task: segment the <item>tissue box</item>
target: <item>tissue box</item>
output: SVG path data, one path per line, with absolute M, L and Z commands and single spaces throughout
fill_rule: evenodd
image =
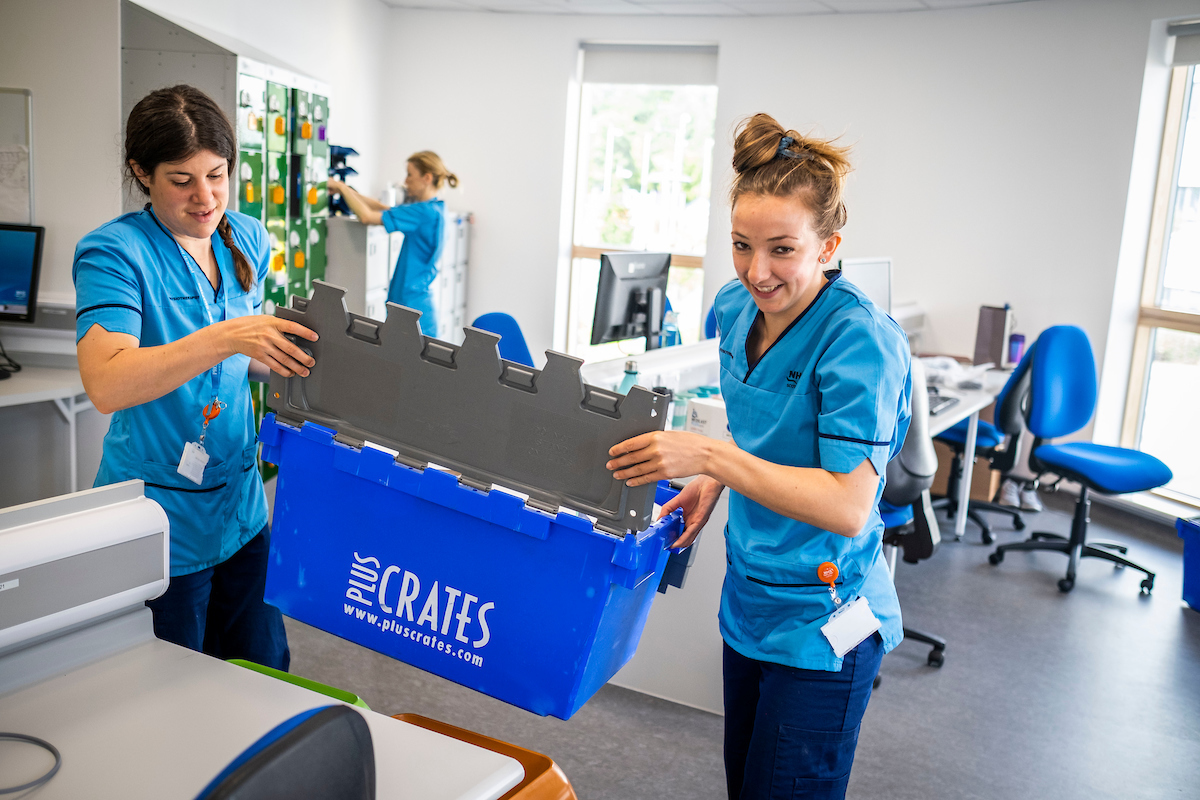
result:
M 686 431 L 697 433 L 716 439 L 728 442 L 733 441 L 729 428 L 725 404 L 720 397 L 708 397 L 704 398 L 693 398 L 688 401 Z

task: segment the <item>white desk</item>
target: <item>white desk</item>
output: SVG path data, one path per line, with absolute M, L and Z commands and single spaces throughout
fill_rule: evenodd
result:
M 70 492 L 78 492 L 78 465 L 77 416 L 83 411 L 93 408 L 91 401 L 87 399 L 81 377 L 77 368 L 48 367 L 44 366 L 26 366 L 6 380 L 0 380 L 0 407 L 15 406 L 52 400 L 69 428 Z
M 248 746 L 283 721 L 304 710 L 337 703 L 322 695 L 153 638 L 149 609 L 143 608 L 60 638 L 77 637 L 74 648 L 49 642 L 0 658 L 0 693 L 0 728 L 43 738 L 61 751 L 63 762 L 59 773 L 43 786 L 20 796 L 45 800 L 56 798 L 192 798 Z M 377 798 L 405 800 L 494 800 L 522 781 L 525 772 L 517 760 L 371 711 L 357 709 L 368 723 L 375 748 Z M 32 780 L 52 766 L 52 757 L 33 747 L 5 742 L 0 784 L 13 785 Z M 35 674 L 40 670 L 50 676 L 12 689 L 13 673 Z M 76 665 L 80 650 L 92 654 L 92 660 Z
M 996 393 L 984 389 L 972 391 L 958 391 L 954 393 L 961 398 L 958 403 L 940 413 L 929 417 L 929 434 L 934 437 L 957 424 L 964 419 L 969 419 L 967 434 L 964 446 L 964 456 L 954 528 L 954 538 L 960 541 L 965 531 L 973 469 L 979 417 L 979 412 L 994 401 Z

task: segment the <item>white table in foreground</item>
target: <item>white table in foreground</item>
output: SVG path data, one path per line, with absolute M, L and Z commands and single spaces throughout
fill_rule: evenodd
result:
M 77 418 L 79 413 L 94 407 L 87 398 L 78 368 L 67 367 L 24 366 L 21 371 L 0 382 L 0 408 L 50 401 L 54 403 L 69 427 L 70 489 L 72 493 L 78 490 L 78 469 Z
M 43 738 L 62 751 L 63 767 L 46 785 L 20 796 L 40 800 L 55 798 L 193 798 L 242 751 L 281 722 L 302 711 L 338 702 L 322 695 L 154 638 L 152 633 L 128 647 L 36 683 L 0 695 L 0 728 Z M 368 722 L 375 750 L 377 798 L 401 800 L 496 800 L 523 779 L 524 771 L 517 760 L 371 711 L 356 708 Z M 0 785 L 34 778 L 54 763 L 49 755 L 30 747 L 8 746 Z M 150 626 L 148 609 L 133 612 L 141 617 L 102 623 L 84 637 L 125 636 L 133 626 Z M 22 658 L 20 651 L 0 660 L 0 670 L 21 666 L 8 660 Z

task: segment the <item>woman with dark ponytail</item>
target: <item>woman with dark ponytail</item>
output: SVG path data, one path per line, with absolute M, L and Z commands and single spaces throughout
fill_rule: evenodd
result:
M 390 232 L 404 232 L 404 239 L 389 288 L 388 301 L 421 311 L 420 328 L 425 335 L 436 336 L 438 328 L 433 302 L 431 286 L 437 274 L 437 262 L 443 246 L 444 222 L 444 202 L 436 196 L 443 186 L 458 187 L 458 177 L 448 170 L 441 158 L 433 151 L 420 151 L 410 156 L 406 164 L 405 203 L 391 208 L 362 194 L 340 181 L 330 179 L 328 185 L 329 194 L 340 194 L 362 224 L 381 224 Z
M 265 496 L 256 465 L 257 440 L 247 380 L 265 380 L 271 370 L 286 376 L 306 374 L 315 361 L 284 335 L 316 340 L 316 334 L 300 325 L 260 314 L 269 252 L 267 233 L 258 221 L 227 208 L 237 151 L 235 135 L 229 120 L 211 98 L 193 87 L 180 85 L 150 93 L 135 106 L 127 120 L 124 161 L 128 180 L 149 200 L 141 211 L 122 215 L 85 236 L 77 246 L 73 270 L 77 299 L 77 354 L 84 385 L 97 410 L 113 414 L 95 485 L 142 478 L 146 495 L 162 505 L 170 520 L 170 586 L 164 595 L 150 602 L 157 637 L 223 658 L 239 657 L 286 671 L 290 656 L 280 612 L 263 601 L 269 536 Z
M 908 343 L 899 325 L 831 267 L 846 219 L 842 188 L 850 168 L 845 148 L 786 129 L 764 113 L 744 121 L 736 134 L 731 197 L 734 279 L 718 292 L 715 303 L 720 339 L 721 384 L 734 445 L 685 432 L 659 432 L 636 437 L 611 448 L 609 468 L 632 486 L 675 477 L 698 475 L 661 513 L 683 508 L 687 526 L 676 547 L 694 542 L 726 486 L 731 492 L 725 537 L 727 568 L 718 618 L 724 645 L 725 762 L 729 798 L 844 798 L 862 719 L 882 657 L 902 639 L 901 611 L 882 550 L 883 524 L 878 512 L 887 462 L 900 451 L 908 428 L 911 386 Z

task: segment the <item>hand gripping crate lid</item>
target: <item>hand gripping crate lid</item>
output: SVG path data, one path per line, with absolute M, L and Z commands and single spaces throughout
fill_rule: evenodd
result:
M 597 530 L 588 519 L 565 511 L 552 515 L 530 507 L 518 496 L 494 489 L 484 493 L 435 468 L 416 469 L 397 462 L 389 453 L 369 447 L 356 448 L 334 440 L 335 431 L 309 422 L 295 428 L 268 414 L 262 426 L 263 459 L 279 465 L 266 598 L 290 617 L 532 712 L 567 719 L 632 657 L 669 555 L 666 546 L 683 531 L 678 511 L 643 530 L 620 537 Z

